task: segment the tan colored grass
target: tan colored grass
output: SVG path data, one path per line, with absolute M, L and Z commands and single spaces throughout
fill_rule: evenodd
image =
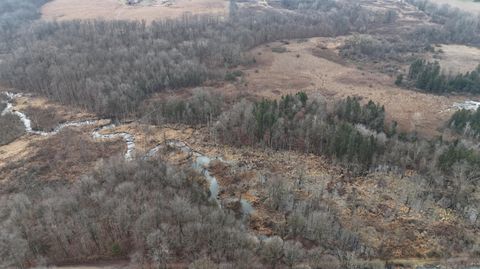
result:
M 440 57 L 440 59 L 435 59 L 431 56 L 430 60 L 438 60 L 443 70 L 447 73 L 457 74 L 458 73 L 464 73 L 469 72 L 473 70 L 479 65 L 480 61 L 480 50 L 479 48 L 462 45 L 441 45 L 435 49 Z
M 197 14 L 212 14 L 227 15 L 227 1 L 221 0 L 172 0 L 170 4 L 162 4 L 163 1 L 155 1 L 151 4 L 147 5 L 128 6 L 117 0 L 84 0 L 80 1 L 68 0 L 55 0 L 43 6 L 41 11 L 43 20 L 61 20 L 84 19 L 130 20 L 144 20 L 148 22 L 156 20 L 179 17 L 186 13 Z
M 256 59 L 257 65 L 246 68 L 245 73 L 245 80 L 248 86 L 237 85 L 236 89 L 230 85 L 225 86 L 225 92 L 246 91 L 259 97 L 278 98 L 282 95 L 305 91 L 311 96 L 323 96 L 332 102 L 350 96 L 362 97 L 366 101 L 371 100 L 386 106 L 388 121 L 397 121 L 402 131 L 415 131 L 428 136 L 434 136 L 439 134 L 438 130 L 443 127 L 453 113 L 452 107 L 455 102 L 467 100 L 472 97 L 460 96 L 440 96 L 422 93 L 398 87 L 394 85 L 395 78 L 376 72 L 361 70 L 362 66 L 340 62 L 332 56 L 332 52 L 336 52 L 343 38 L 336 39 L 328 38 L 314 38 L 306 42 L 290 41 L 290 44 L 275 43 L 258 47 L 251 51 L 251 55 Z M 273 53 L 270 48 L 283 45 L 288 51 L 284 53 Z M 318 53 L 319 48 L 330 52 Z

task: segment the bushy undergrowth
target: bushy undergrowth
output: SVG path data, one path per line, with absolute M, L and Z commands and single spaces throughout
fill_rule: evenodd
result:
M 0 116 L 0 145 L 4 145 L 10 143 L 21 136 L 25 133 L 25 129 L 23 124 L 18 116 L 17 116 L 13 114 L 7 113 L 4 115 Z

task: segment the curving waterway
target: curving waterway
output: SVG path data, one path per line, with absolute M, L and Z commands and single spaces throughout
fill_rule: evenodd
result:
M 208 169 L 210 162 L 213 160 L 227 162 L 221 158 L 211 158 L 193 149 L 184 142 L 179 140 L 168 140 L 163 143 L 147 151 L 143 158 L 146 159 L 154 157 L 158 152 L 166 146 L 176 149 L 188 154 L 192 157 L 192 168 L 196 171 L 203 175 L 209 184 L 210 198 L 216 202 L 220 207 L 219 192 L 219 185 L 217 180 Z M 74 121 L 63 123 L 58 126 L 51 132 L 45 132 L 32 129 L 31 121 L 26 114 L 15 109 L 13 103 L 15 99 L 23 95 L 8 92 L 4 93 L 7 98 L 6 108 L 1 113 L 2 116 L 8 113 L 18 116 L 23 124 L 27 133 L 32 135 L 47 136 L 54 136 L 67 127 L 76 127 L 100 125 L 105 119 L 78 121 Z M 116 132 L 105 134 L 107 131 L 111 131 L 118 126 L 115 124 L 108 124 L 94 129 L 91 134 L 94 140 L 100 140 L 122 138 L 128 147 L 124 156 L 126 160 L 132 160 L 134 156 L 136 147 L 134 135 L 126 132 Z M 244 214 L 251 214 L 254 210 L 248 201 L 241 199 L 241 207 Z

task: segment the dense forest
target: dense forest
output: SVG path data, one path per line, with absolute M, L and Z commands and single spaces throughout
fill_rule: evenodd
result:
M 225 78 L 226 70 L 239 64 L 254 61 L 254 59 L 245 57 L 244 52 L 251 47 L 273 40 L 311 37 L 316 36 L 334 36 L 347 34 L 351 31 L 361 31 L 382 23 L 382 19 L 376 18 L 383 15 L 343 1 L 333 5 L 328 5 L 314 12 L 287 13 L 274 10 L 253 12 L 239 10 L 227 22 L 219 17 L 201 16 L 186 16 L 177 20 L 158 21 L 148 25 L 142 22 L 102 21 L 39 22 L 27 29 L 20 29 L 7 47 L 9 54 L 0 66 L 0 79 L 9 85 L 23 91 L 38 93 L 63 103 L 77 105 L 95 112 L 102 116 L 123 117 L 136 111 L 140 102 L 152 93 L 162 90 L 201 85 L 205 80 L 217 80 Z
M 420 89 L 435 93 L 464 92 L 475 93 L 480 93 L 480 66 L 470 72 L 463 74 L 452 75 L 443 73 L 438 62 L 428 62 L 422 59 L 417 59 L 410 65 L 408 77 L 414 84 L 414 86 Z
M 345 228 L 338 222 L 338 214 L 334 208 L 322 203 L 322 196 L 320 192 L 308 199 L 295 198 L 295 190 L 288 188 L 285 179 L 279 178 L 264 186 L 271 195 L 268 205 L 283 214 L 292 212 L 286 225 L 277 228 L 282 237 L 274 236 L 261 240 L 249 234 L 243 224 L 229 210 L 222 210 L 208 199 L 207 193 L 200 183 L 199 175 L 188 169 L 174 168 L 157 159 L 128 162 L 116 159 L 105 162 L 102 166 L 71 185 L 58 182 L 47 184 L 41 181 L 35 181 L 35 188 L 31 187 L 29 176 L 1 186 L 0 199 L 3 205 L 0 209 L 0 258 L 0 266 L 22 268 L 30 266 L 42 266 L 50 263 L 84 261 L 89 259 L 130 257 L 135 264 L 148 264 L 155 268 L 165 268 L 168 263 L 193 263 L 194 268 L 218 268 L 217 264 L 224 264 L 225 268 L 262 268 L 284 264 L 290 267 L 301 262 L 306 262 L 317 268 L 338 269 L 357 261 L 347 253 L 363 250 L 364 254 L 375 255 L 365 251 L 356 233 Z M 302 238 L 315 244 L 315 248 L 305 248 L 296 241 Z
M 20 30 L 34 20 L 40 18 L 39 7 L 50 0 L 3 0 L 0 4 L 0 54 L 8 52 L 18 38 L 20 38 Z
M 414 5 L 431 17 L 433 22 L 442 27 L 437 29 L 434 25 L 424 29 L 434 34 L 435 38 L 439 42 L 450 42 L 462 44 L 467 44 L 480 45 L 480 17 L 476 14 L 462 11 L 449 5 L 440 5 L 428 0 L 407 0 L 407 2 Z

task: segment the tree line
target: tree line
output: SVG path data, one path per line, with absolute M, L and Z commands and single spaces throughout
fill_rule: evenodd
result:
M 384 127 L 384 109 L 371 102 L 364 106 L 360 105 L 359 101 L 352 97 L 338 103 L 334 113 L 327 112 L 326 104 L 320 100 L 309 100 L 305 93 L 301 92 L 295 95 L 285 95 L 279 101 L 273 100 L 263 100 L 254 102 L 242 101 L 234 105 L 231 110 L 223 113 L 220 117 L 216 127 L 217 133 L 217 139 L 224 143 L 239 146 L 249 145 L 253 146 L 260 144 L 277 150 L 281 149 L 298 150 L 305 152 L 330 156 L 345 164 L 356 164 L 361 166 L 360 170 L 369 169 L 372 164 L 375 153 L 383 148 L 375 130 L 369 131 L 370 127 L 383 131 Z M 365 122 L 368 126 L 362 126 Z
M 451 6 L 447 4 L 440 5 L 428 0 L 407 0 L 406 2 L 412 4 L 430 16 L 433 22 L 441 26 L 441 27 L 436 30 L 436 37 L 431 36 L 441 42 L 452 42 L 464 44 L 480 45 L 480 19 L 478 15 L 473 13 L 461 11 L 460 9 Z
M 470 72 L 463 74 L 452 75 L 450 74 L 446 74 L 442 71 L 438 62 L 428 62 L 422 59 L 416 59 L 410 66 L 408 75 L 408 79 L 413 82 L 414 86 L 420 89 L 435 93 L 463 92 L 476 93 L 480 93 L 480 66 Z
M 198 88 L 191 97 L 173 97 L 159 101 L 155 101 L 142 112 L 142 118 L 152 124 L 174 123 L 179 122 L 190 124 L 203 124 L 214 130 L 214 141 L 239 147 L 246 146 L 261 146 L 279 150 L 293 150 L 327 156 L 344 165 L 354 173 L 361 173 L 375 169 L 379 166 L 385 166 L 402 171 L 410 169 L 426 174 L 434 174 L 441 170 L 447 177 L 453 165 L 467 161 L 468 170 L 475 171 L 476 162 L 471 158 L 462 158 L 463 155 L 451 154 L 447 149 L 453 145 L 461 151 L 469 151 L 468 147 L 462 148 L 463 143 L 454 144 L 440 139 L 425 140 L 412 134 L 398 132 L 396 123 L 385 124 L 385 107 L 370 101 L 362 104 L 361 99 L 350 97 L 337 101 L 333 109 L 328 109 L 326 103 L 318 98 L 310 99 L 306 93 L 300 92 L 294 95 L 285 95 L 279 100 L 262 100 L 250 101 L 243 99 L 227 103 L 221 94 Z M 452 160 L 451 162 L 439 162 L 439 156 Z
M 327 156 L 344 167 L 352 175 L 373 171 L 378 168 L 403 174 L 406 170 L 414 170 L 432 180 L 431 184 L 441 189 L 450 182 L 453 167 L 462 166 L 466 174 L 473 176 L 479 172 L 480 152 L 462 142 L 449 142 L 440 138 L 429 140 L 419 138 L 412 134 L 397 133 L 395 123 L 387 126 L 384 122 L 384 108 L 371 102 L 362 106 L 356 98 L 348 98 L 338 103 L 335 111 L 329 111 L 323 101 L 317 99 L 309 100 L 305 93 L 295 95 L 286 95 L 280 101 L 264 100 L 251 102 L 243 100 L 233 105 L 231 109 L 221 114 L 216 125 L 216 141 L 240 147 L 245 146 L 261 146 L 281 150 L 295 150 Z M 462 208 L 468 205 L 468 199 L 456 202 L 456 206 Z M 440 193 L 450 196 L 444 189 Z

